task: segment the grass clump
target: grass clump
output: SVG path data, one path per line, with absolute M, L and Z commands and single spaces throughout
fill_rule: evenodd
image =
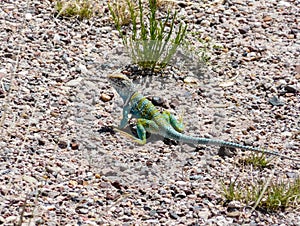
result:
M 175 22 L 177 14 L 176 11 L 172 16 L 170 11 L 168 10 L 165 20 L 157 19 L 157 11 L 158 9 L 156 0 L 149 0 L 148 3 L 149 9 L 145 10 L 144 6 L 141 0 L 136 4 L 129 0 L 124 0 L 128 6 L 122 8 L 116 4 L 108 4 L 111 15 L 117 30 L 123 41 L 123 43 L 129 52 L 134 64 L 136 64 L 143 68 L 152 69 L 152 70 L 156 69 L 160 70 L 166 67 L 176 52 L 177 48 L 182 42 L 186 33 L 187 26 L 180 23 L 177 30 L 175 28 Z M 130 25 L 131 30 L 130 35 L 127 35 L 125 25 L 127 21 L 130 21 L 131 27 Z M 129 11 L 129 18 L 125 17 Z
M 263 207 L 267 209 L 268 210 L 274 210 L 283 209 L 290 206 L 290 207 L 294 206 L 299 205 L 300 201 L 300 178 L 297 178 L 294 183 L 290 184 L 285 184 L 287 183 L 281 182 L 276 184 L 272 184 L 269 188 L 267 197 L 266 198 L 262 200 L 262 204 L 261 207 Z
M 245 164 L 247 165 L 251 165 L 255 168 L 257 168 L 261 169 L 270 167 L 270 162 L 273 160 L 268 160 L 265 155 L 266 154 L 254 154 L 252 153 L 249 157 L 243 158 L 245 159 L 240 160 L 240 162 Z
M 199 59 L 201 63 L 202 62 L 206 64 L 210 61 L 211 58 L 208 53 L 211 47 L 210 46 L 210 40 L 206 39 L 198 38 L 197 39 L 201 44 L 201 46 L 196 48 L 194 45 L 194 44 L 187 40 L 184 41 L 183 46 L 188 52 L 192 53 L 197 57 L 195 58 Z M 192 34 L 191 32 L 192 36 L 194 36 L 193 32 Z
M 296 178 L 294 182 L 290 183 L 278 182 L 270 184 L 265 191 L 262 197 L 257 206 L 259 209 L 270 212 L 274 212 L 284 210 L 289 207 L 294 207 L 299 206 L 300 202 L 300 178 Z M 250 186 L 246 186 L 236 181 L 230 181 L 229 185 L 225 185 L 224 181 L 222 183 L 223 195 L 226 201 L 229 202 L 234 200 L 238 201 L 243 202 L 250 206 L 257 202 L 262 192 L 264 187 L 264 183 L 258 183 L 254 185 Z
M 193 53 L 196 57 L 198 59 L 202 62 L 206 64 L 209 64 L 213 52 L 215 55 L 219 55 L 223 52 L 226 52 L 227 50 L 222 44 L 214 42 L 216 41 L 211 38 L 211 37 L 203 35 L 201 32 L 197 31 L 187 32 L 187 37 L 184 41 L 183 45 L 185 49 L 189 52 Z M 198 40 L 198 43 L 195 43 L 194 40 Z M 193 40 L 193 42 L 191 41 L 189 40 Z
M 89 0 L 70 0 L 72 1 L 60 0 L 62 1 L 57 1 L 56 4 L 57 17 L 61 16 L 66 17 L 76 17 L 81 20 L 86 19 L 88 19 L 92 17 L 95 11 L 94 4 L 92 4 L 96 2 Z
M 113 19 L 114 22 L 118 31 L 120 32 L 122 26 L 126 26 L 130 24 L 132 18 L 131 17 L 130 9 L 135 8 L 136 8 L 136 4 L 135 3 L 131 1 L 121 0 L 111 0 L 108 4 L 109 9 L 112 15 Z M 123 35 L 122 33 L 121 37 Z

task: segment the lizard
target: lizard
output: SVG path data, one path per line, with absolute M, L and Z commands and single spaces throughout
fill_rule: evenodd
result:
M 281 158 L 288 159 L 296 161 L 300 161 L 300 159 L 294 158 L 280 154 L 280 153 L 259 148 L 222 140 L 190 136 L 182 133 L 184 128 L 181 117 L 177 120 L 175 116 L 168 111 L 163 111 L 162 113 L 155 107 L 151 101 L 137 91 L 135 84 L 125 75 L 121 73 L 115 73 L 107 76 L 111 84 L 123 100 L 124 104 L 123 111 L 123 117 L 118 128 L 115 127 L 116 130 L 124 134 L 132 139 L 136 142 L 142 145 L 146 144 L 146 132 L 153 134 L 157 134 L 163 137 L 185 143 L 197 145 L 206 145 L 233 148 L 237 148 L 249 151 L 277 156 Z M 125 128 L 129 120 L 129 114 L 138 119 L 136 125 L 138 138 L 123 131 L 121 129 Z

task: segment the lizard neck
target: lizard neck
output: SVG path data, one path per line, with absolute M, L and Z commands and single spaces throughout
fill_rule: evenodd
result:
M 120 89 L 118 90 L 117 88 L 117 91 L 120 96 L 123 100 L 123 101 L 125 104 L 129 102 L 131 98 L 136 92 L 135 86 L 132 84 L 124 89 Z

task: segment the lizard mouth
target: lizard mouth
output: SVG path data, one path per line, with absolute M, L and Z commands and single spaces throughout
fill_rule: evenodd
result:
M 109 79 L 115 79 L 128 80 L 129 81 L 130 80 L 126 75 L 119 73 L 115 73 L 117 74 L 111 74 L 107 76 Z

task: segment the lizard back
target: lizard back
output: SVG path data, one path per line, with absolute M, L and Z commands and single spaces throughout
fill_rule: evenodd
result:
M 136 92 L 132 96 L 129 103 L 131 108 L 130 111 L 133 117 L 138 118 L 142 118 L 150 120 L 154 119 L 154 118 L 160 114 L 160 113 L 157 109 L 152 103 L 151 101 L 150 101 L 145 97 L 143 95 Z

